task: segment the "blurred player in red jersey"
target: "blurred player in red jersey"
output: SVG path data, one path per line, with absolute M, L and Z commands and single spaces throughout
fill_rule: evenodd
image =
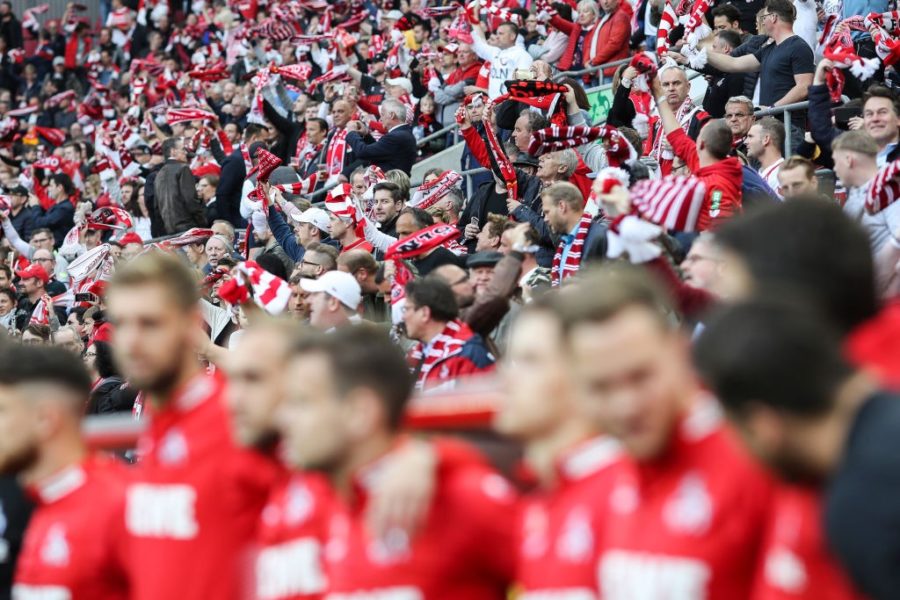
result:
M 771 499 L 772 482 L 747 454 L 721 418 L 719 406 L 699 389 L 690 361 L 688 339 L 668 320 L 667 299 L 644 273 L 632 267 L 614 265 L 603 268 L 564 294 L 563 313 L 569 351 L 579 392 L 594 412 L 595 422 L 620 440 L 627 455 L 615 466 L 613 488 L 606 505 L 597 569 L 600 597 L 611 600 L 623 598 L 705 598 L 712 600 L 748 597 L 762 540 L 762 530 Z
M 90 395 L 91 379 L 80 360 L 67 351 L 52 347 L 11 345 L 0 351 L 0 472 L 18 474 L 38 505 L 27 530 L 17 567 L 12 597 L 17 600 L 123 600 L 129 597 L 125 574 L 118 561 L 117 541 L 124 498 L 125 483 L 121 466 L 89 455 L 80 434 L 80 420 Z
M 324 476 L 318 472 L 290 471 L 281 465 L 283 471 L 260 515 L 255 574 L 255 597 L 259 600 L 294 600 L 320 598 L 326 590 L 327 580 L 322 563 L 321 550 L 325 540 L 332 492 Z M 284 395 L 284 374 L 291 346 L 304 333 L 292 322 L 257 316 L 239 338 L 234 348 L 224 356 L 229 380 L 228 403 L 234 437 L 241 446 L 256 449 L 274 461 L 284 458 L 275 416 Z M 377 495 L 369 507 L 368 516 L 373 530 L 383 530 L 387 525 L 410 531 L 418 525 L 428 508 L 434 484 L 434 450 L 427 443 L 409 443 L 402 446 L 385 459 L 385 473 L 379 482 Z
M 329 598 L 395 600 L 502 599 L 512 575 L 515 496 L 508 484 L 495 472 L 479 464 L 437 470 L 437 483 L 428 516 L 416 535 L 412 537 L 399 528 L 390 528 L 381 536 L 369 534 L 363 515 L 384 472 L 384 458 L 400 441 L 398 430 L 412 387 L 412 378 L 401 351 L 382 332 L 361 325 L 324 336 L 308 337 L 297 344 L 285 374 L 287 391 L 280 418 L 287 453 L 294 465 L 325 472 L 336 494 L 335 510 L 329 522 L 324 554 L 329 583 Z
M 557 600 L 588 600 L 596 598 L 596 559 L 598 528 L 602 523 L 597 509 L 607 503 L 612 481 L 610 467 L 620 455 L 620 445 L 610 438 L 598 435 L 596 425 L 585 418 L 576 401 L 564 351 L 561 319 L 551 305 L 540 299 L 524 308 L 513 326 L 501 370 L 506 390 L 495 417 L 494 426 L 497 431 L 523 442 L 526 465 L 537 475 L 541 489 L 523 499 L 517 551 L 516 582 L 522 593 L 522 600 L 552 597 Z
M 117 270 L 107 290 L 107 311 L 114 326 L 113 345 L 118 363 L 131 384 L 147 394 L 149 427 L 138 443 L 140 460 L 127 490 L 125 522 L 128 567 L 133 600 L 228 600 L 246 597 L 253 563 L 249 552 L 261 508 L 281 471 L 272 460 L 251 449 L 239 447 L 232 439 L 225 400 L 225 382 L 221 374 L 207 375 L 198 360 L 193 343 L 202 320 L 198 305 L 197 283 L 191 272 L 175 257 L 158 251 L 142 255 Z
M 327 580 L 321 564 L 321 547 L 325 538 L 330 492 L 323 478 L 319 474 L 291 473 L 284 467 L 261 513 L 257 540 L 259 548 L 255 563 L 255 597 L 259 600 L 279 600 L 320 597 L 325 592 Z M 228 403 L 234 437 L 241 446 L 259 449 L 277 462 L 280 437 L 275 426 L 275 415 L 284 392 L 284 372 L 290 347 L 297 334 L 296 329 L 288 322 L 265 320 L 244 330 L 233 350 L 226 355 L 226 369 L 229 379 Z

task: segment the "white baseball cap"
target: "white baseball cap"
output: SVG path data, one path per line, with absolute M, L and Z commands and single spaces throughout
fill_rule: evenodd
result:
M 387 78 L 384 83 L 391 86 L 398 86 L 403 88 L 408 94 L 412 94 L 413 88 L 411 81 L 407 78 L 403 77 L 399 77 L 395 78 Z
M 304 278 L 300 280 L 300 285 L 303 290 L 311 293 L 324 292 L 337 299 L 344 305 L 352 310 L 356 310 L 361 300 L 361 288 L 353 275 L 342 271 L 328 271 L 317 279 L 310 279 Z
M 292 218 L 299 223 L 308 223 L 312 224 L 326 234 L 329 230 L 330 218 L 328 213 L 323 209 L 316 207 L 311 207 L 297 215 L 292 214 Z

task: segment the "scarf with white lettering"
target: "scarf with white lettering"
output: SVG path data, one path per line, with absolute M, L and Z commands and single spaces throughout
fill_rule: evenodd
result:
M 326 152 L 326 166 L 329 178 L 339 176 L 343 168 L 347 147 L 346 138 L 348 131 L 343 128 L 334 133 Z
M 438 202 L 455 186 L 462 180 L 462 176 L 458 173 L 451 170 L 442 172 L 439 177 L 427 183 L 424 183 L 417 189 L 408 205 L 426 210 Z
M 551 285 L 555 287 L 559 286 L 563 280 L 575 274 L 580 268 L 585 243 L 594 217 L 586 211 L 579 222 L 573 239 L 564 263 L 562 259 L 563 251 L 571 234 L 564 235 L 558 245 L 553 260 L 551 272 Z
M 409 351 L 408 362 L 416 377 L 415 389 L 420 390 L 424 389 L 425 383 L 432 369 L 439 363 L 459 354 L 465 345 L 474 335 L 468 324 L 456 319 L 447 323 L 445 327 L 427 346 L 420 342 Z

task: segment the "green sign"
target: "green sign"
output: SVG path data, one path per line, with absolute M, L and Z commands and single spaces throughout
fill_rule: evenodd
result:
M 610 87 L 596 91 L 590 92 L 587 95 L 590 105 L 590 119 L 592 124 L 596 125 L 605 122 L 612 103 L 613 93 Z

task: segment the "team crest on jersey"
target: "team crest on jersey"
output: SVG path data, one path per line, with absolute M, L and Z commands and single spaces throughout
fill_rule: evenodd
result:
M 523 555 L 533 558 L 541 556 L 545 554 L 548 546 L 548 520 L 546 512 L 544 508 L 538 505 L 530 505 L 526 511 L 523 522 L 522 551 Z
M 712 519 L 712 501 L 702 477 L 695 473 L 689 473 L 683 477 L 676 490 L 664 505 L 663 510 L 663 520 L 667 527 L 674 532 L 690 535 L 702 535 L 709 529 Z
M 187 459 L 188 453 L 188 446 L 187 441 L 183 433 L 178 429 L 173 429 L 166 433 L 159 445 L 158 456 L 161 463 L 172 465 L 183 463 Z
M 711 196 L 711 200 L 709 213 L 712 218 L 715 218 L 719 216 L 721 207 L 721 203 L 723 194 L 721 190 L 714 190 Z
M 399 528 L 392 528 L 381 538 L 372 539 L 369 544 L 367 550 L 370 560 L 375 563 L 382 564 L 394 564 L 408 559 L 410 555 L 410 540 L 408 534 L 403 530 Z
M 284 519 L 287 524 L 296 525 L 306 520 L 312 512 L 313 502 L 313 498 L 307 486 L 300 482 L 295 481 L 290 484 L 287 493 L 286 505 L 284 513 Z
M 594 543 L 594 538 L 589 511 L 585 507 L 579 506 L 570 511 L 563 526 L 562 532 L 556 542 L 556 552 L 561 559 L 572 563 L 583 563 L 589 561 L 593 555 Z
M 50 527 L 45 538 L 40 553 L 42 561 L 46 564 L 60 567 L 69 564 L 70 550 L 66 535 L 66 530 L 64 525 L 57 523 Z
M 445 380 L 449 378 L 450 374 L 449 368 L 447 365 L 443 365 L 439 373 L 439 375 L 440 379 Z
M 774 549 L 767 554 L 765 565 L 765 578 L 774 588 L 782 590 L 788 593 L 797 594 L 801 593 L 805 590 L 807 582 L 807 575 L 805 567 L 801 559 L 787 548 L 780 547 Z
M 639 505 L 640 497 L 637 489 L 633 484 L 627 483 L 616 485 L 609 498 L 610 506 L 615 513 L 622 515 L 626 515 L 635 511 Z

